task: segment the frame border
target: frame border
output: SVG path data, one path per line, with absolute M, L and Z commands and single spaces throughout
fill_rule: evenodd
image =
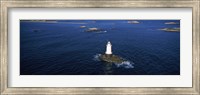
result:
M 82 94 L 87 95 L 111 95 L 115 94 L 121 95 L 121 94 L 125 95 L 140 94 L 168 94 L 177 95 L 181 94 L 194 95 L 200 95 L 200 58 L 200 26 L 199 28 L 200 22 L 200 0 L 174 0 L 176 1 L 170 0 L 128 0 L 87 0 L 83 1 L 83 0 L 31 0 L 0 0 L 0 60 L 0 76 L 1 84 L 0 86 L 2 95 L 19 94 L 25 94 L 23 95 L 32 94 L 68 94 L 66 95 L 74 94 L 78 95 Z M 8 87 L 8 50 L 8 12 L 9 8 L 192 8 L 192 21 L 193 25 L 192 26 L 192 62 L 193 68 L 192 72 L 193 72 L 192 76 L 193 80 L 192 87 L 164 87 L 161 88 L 157 87 L 151 88 L 153 87 L 122 87 L 118 88 L 112 87 L 102 87 L 78 88 L 56 87 L 45 87 L 47 88 L 35 87 L 28 88 L 22 87 Z

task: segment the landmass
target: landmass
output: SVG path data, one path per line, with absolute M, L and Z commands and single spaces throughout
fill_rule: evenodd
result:
M 180 23 L 172 22 L 167 22 L 164 24 L 178 24 Z
M 103 61 L 110 63 L 121 63 L 125 61 L 125 60 L 120 57 L 116 55 L 110 54 L 111 55 L 104 54 L 100 56 L 100 59 Z
M 129 24 L 139 24 L 141 22 L 137 21 L 128 21 Z
M 86 28 L 86 26 L 80 26 L 80 28 Z
M 57 21 L 55 20 L 22 20 L 22 22 L 39 22 L 52 23 L 57 23 Z
M 163 28 L 158 30 L 162 30 L 168 32 L 180 32 L 180 28 Z
M 105 30 L 98 28 L 87 28 L 89 29 L 85 30 L 85 32 L 100 32 L 105 31 Z

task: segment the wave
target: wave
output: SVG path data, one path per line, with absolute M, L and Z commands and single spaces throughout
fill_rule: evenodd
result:
M 103 30 L 99 31 L 92 32 L 95 33 L 105 33 L 109 31 Z M 85 32 L 84 30 L 83 32 Z
M 106 33 L 108 31 L 97 31 L 99 32 L 94 32 L 97 33 Z
M 118 67 L 122 67 L 127 69 L 132 68 L 134 68 L 133 64 L 135 64 L 133 62 L 129 61 L 124 61 L 120 63 L 116 63 L 114 64 Z
M 93 60 L 96 61 L 100 61 L 100 58 L 101 54 L 96 54 L 95 56 L 94 54 Z

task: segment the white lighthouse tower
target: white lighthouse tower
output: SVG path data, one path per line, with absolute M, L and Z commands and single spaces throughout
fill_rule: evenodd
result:
M 112 46 L 109 40 L 106 46 L 106 50 L 105 54 L 110 55 L 112 54 Z

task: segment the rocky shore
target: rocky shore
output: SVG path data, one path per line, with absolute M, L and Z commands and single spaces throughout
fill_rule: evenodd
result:
M 55 20 L 22 20 L 22 22 L 36 22 L 49 23 L 57 23 L 57 21 Z
M 104 54 L 100 56 L 100 59 L 103 61 L 110 63 L 121 63 L 125 61 L 125 60 L 120 57 L 116 55 L 111 54 L 111 55 Z

